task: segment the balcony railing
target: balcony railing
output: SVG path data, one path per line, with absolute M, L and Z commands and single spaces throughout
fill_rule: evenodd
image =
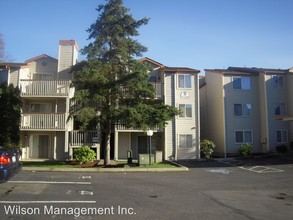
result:
M 70 81 L 68 80 L 33 80 L 21 79 L 20 82 L 21 95 L 24 96 L 67 96 L 69 95 L 69 91 Z
M 126 126 L 123 122 L 122 120 L 121 122 L 117 122 L 115 126 L 116 131 L 117 130 L 130 131 L 135 131 L 139 132 L 144 130 L 141 128 L 130 128 Z M 158 132 L 162 131 L 162 129 L 158 126 L 154 127 L 156 128 L 152 128 L 152 130 Z
M 22 114 L 21 122 L 21 126 L 20 129 L 23 130 L 65 130 L 66 120 L 66 114 L 64 113 L 31 113 L 27 114 Z
M 150 83 L 154 86 L 156 92 L 155 97 L 155 98 L 159 99 L 163 99 L 164 97 L 164 84 L 162 83 L 154 82 Z
M 92 131 L 83 132 L 76 130 L 69 132 L 69 145 L 72 146 L 81 146 L 86 145 L 91 146 L 95 143 L 100 143 L 99 134 L 97 131 L 98 130 Z

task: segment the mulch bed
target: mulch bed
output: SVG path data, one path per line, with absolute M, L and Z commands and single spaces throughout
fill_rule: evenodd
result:
M 102 163 L 99 164 L 100 161 L 98 160 L 92 162 L 88 162 L 80 164 L 78 161 L 71 160 L 71 161 L 66 162 L 74 167 L 79 168 L 86 168 L 101 167 L 105 167 Z M 108 168 L 120 168 L 124 167 L 124 164 L 113 164 L 106 166 Z

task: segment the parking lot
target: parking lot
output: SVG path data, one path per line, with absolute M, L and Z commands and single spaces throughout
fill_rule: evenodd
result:
M 74 173 L 52 172 L 21 172 L 7 183 L 1 184 L 0 193 L 0 219 L 117 219 L 293 219 L 293 158 L 289 157 L 272 156 L 263 158 L 249 159 L 224 159 L 193 161 L 179 161 L 184 165 L 189 167 L 189 172 L 131 173 L 124 172 L 118 173 Z

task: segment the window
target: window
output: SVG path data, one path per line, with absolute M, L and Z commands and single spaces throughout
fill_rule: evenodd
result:
M 52 112 L 52 107 L 51 103 L 32 103 L 34 104 L 30 104 L 30 112 L 38 113 L 43 112 L 49 113 Z
M 192 105 L 190 104 L 179 104 L 179 110 L 180 112 L 179 117 L 182 118 L 191 118 L 192 116 Z
M 252 143 L 253 141 L 252 135 L 252 131 L 246 130 L 242 131 L 235 131 L 235 143 L 239 144 L 246 143 Z
M 179 148 L 192 148 L 192 135 L 188 135 L 184 134 L 185 135 L 179 135 Z
M 0 69 L 0 84 L 7 84 L 8 80 L 8 71 L 5 69 Z
M 147 81 L 150 82 L 157 82 L 157 77 L 155 76 L 150 76 L 149 80 Z
M 276 112 L 274 112 L 276 116 L 281 116 L 286 114 L 286 112 L 285 108 L 286 108 L 284 103 L 278 103 L 276 104 L 275 105 L 275 110 L 274 111 Z
M 234 116 L 245 116 L 243 117 L 251 116 L 252 114 L 252 105 L 250 104 L 234 104 Z
M 250 78 L 248 77 L 233 77 L 233 89 L 240 90 L 250 90 Z
M 51 73 L 34 73 L 33 75 L 33 79 L 36 80 L 52 80 L 53 78 L 53 74 Z
M 278 130 L 280 131 L 276 131 L 276 135 L 277 143 L 288 143 L 288 132 L 285 130 Z
M 191 88 L 191 75 L 189 74 L 181 74 L 179 75 L 178 76 L 178 87 L 181 88 Z
M 274 75 L 273 77 L 272 75 L 272 80 L 273 88 L 277 89 L 281 89 L 284 88 L 284 78 L 285 77 L 281 76 Z

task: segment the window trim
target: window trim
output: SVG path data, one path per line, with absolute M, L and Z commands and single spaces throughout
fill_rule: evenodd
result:
M 277 90 L 281 89 L 285 89 L 285 79 L 283 75 L 273 75 L 271 76 L 272 82 L 272 88 Z M 282 78 L 283 80 L 283 87 L 280 87 L 280 83 L 279 78 Z M 277 77 L 278 79 L 278 80 L 277 84 L 274 83 L 274 77 Z M 273 86 L 276 85 L 277 85 L 277 87 Z
M 274 116 L 283 116 L 287 114 L 286 104 L 284 103 L 280 103 L 282 102 L 278 103 L 274 103 Z M 279 105 L 280 107 L 280 114 L 276 114 L 276 109 Z M 281 109 L 282 104 L 284 108 L 283 109 L 283 113 L 282 111 L 282 107 Z
M 288 130 L 276 130 L 275 134 L 276 136 L 276 143 L 280 144 L 289 143 L 289 141 Z M 278 142 L 278 139 L 277 132 L 281 132 L 281 142 Z M 287 141 L 284 141 L 283 132 L 286 132 L 286 137 Z
M 235 144 L 253 144 L 253 130 L 234 130 L 234 140 Z M 236 137 L 236 132 L 242 132 L 243 138 L 243 142 L 237 142 Z M 251 140 L 252 138 L 251 142 L 248 142 L 244 140 L 245 138 L 244 134 L 246 133 L 244 132 L 251 132 Z
M 194 148 L 193 145 L 193 135 L 191 134 L 178 134 L 178 149 L 190 149 Z M 185 138 L 185 146 L 183 147 L 181 147 L 180 142 L 180 136 L 184 136 Z M 187 136 L 191 136 L 191 146 L 189 147 L 187 147 L 187 143 L 188 143 L 186 138 Z
M 177 88 L 180 89 L 192 89 L 192 76 L 191 74 L 181 73 L 177 75 Z M 189 76 L 190 78 L 190 87 L 186 87 L 186 80 L 185 82 L 186 76 Z M 180 79 L 179 81 L 180 76 L 183 76 L 184 78 L 184 83 L 183 87 L 180 87 Z
M 251 77 L 245 76 L 232 76 L 232 89 L 238 91 L 247 91 L 251 90 Z M 249 79 L 249 89 L 245 89 L 243 88 L 243 84 L 242 80 L 245 78 Z M 234 88 L 234 79 L 239 79 L 241 80 L 241 87 L 240 89 L 236 88 Z
M 182 115 L 179 113 L 178 118 L 182 119 L 186 118 L 184 119 L 192 119 L 193 117 L 193 105 L 188 103 L 187 104 L 185 103 L 183 104 L 178 104 L 178 108 L 180 112 L 180 105 L 184 105 L 184 116 L 180 116 Z M 187 111 L 186 105 L 192 106 L 191 107 L 191 116 L 190 117 L 185 113 L 187 113 L 186 109 Z
M 234 103 L 233 105 L 233 109 L 234 117 L 241 118 L 245 118 L 252 117 L 252 104 L 250 103 L 243 103 L 245 104 L 239 103 Z M 246 111 L 244 111 L 244 106 L 246 105 L 250 105 L 251 109 L 250 107 L 250 115 L 245 115 L 242 113 Z M 241 115 L 235 115 L 235 105 L 241 105 Z

